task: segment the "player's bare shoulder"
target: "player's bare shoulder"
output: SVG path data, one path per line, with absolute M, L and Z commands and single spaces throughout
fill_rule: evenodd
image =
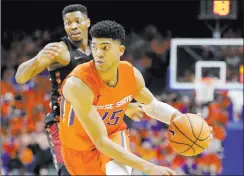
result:
M 70 60 L 70 53 L 67 46 L 64 42 L 60 41 L 62 42 L 56 42 L 50 43 L 43 48 L 48 47 L 49 47 L 52 53 L 49 53 L 54 57 L 56 62 L 55 62 L 48 67 L 48 70 L 51 71 L 65 66 L 69 64 Z
M 90 88 L 84 81 L 74 76 L 71 76 L 67 78 L 63 86 L 62 91 L 63 94 L 68 101 L 72 101 L 73 97 L 75 97 L 79 96 L 83 98 L 83 99 L 87 101 L 90 100 L 92 103 L 94 96 L 93 92 Z M 78 102 L 81 103 L 83 102 Z

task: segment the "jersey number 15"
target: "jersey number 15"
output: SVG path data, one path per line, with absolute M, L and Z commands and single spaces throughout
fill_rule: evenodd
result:
M 103 116 L 102 117 L 103 122 L 104 120 L 109 118 L 108 122 L 106 122 L 106 125 L 112 126 L 117 124 L 120 118 L 120 116 L 118 116 L 118 113 L 122 112 L 124 110 L 120 109 L 122 110 L 118 110 L 113 112 L 105 112 Z M 75 115 L 73 110 L 72 108 L 69 114 L 68 125 L 71 126 L 74 124 L 74 117 Z M 61 117 L 63 117 L 64 113 L 65 104 L 62 100 L 61 105 L 62 103 L 61 112 Z

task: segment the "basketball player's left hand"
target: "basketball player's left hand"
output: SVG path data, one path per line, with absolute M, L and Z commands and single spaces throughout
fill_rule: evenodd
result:
M 212 126 L 209 126 L 209 129 L 211 133 L 210 139 L 212 140 L 213 138 L 213 133 L 212 135 L 213 130 Z M 201 113 L 197 113 L 198 116 L 201 116 Z
M 126 116 L 127 116 L 134 121 L 135 121 L 139 122 L 140 120 L 143 116 L 143 111 L 139 104 L 137 103 L 130 103 L 128 106 L 127 110 L 125 112 Z

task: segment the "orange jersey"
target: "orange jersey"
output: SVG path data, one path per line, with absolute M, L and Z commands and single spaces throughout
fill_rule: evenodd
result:
M 123 61 L 120 62 L 118 68 L 118 81 L 116 87 L 109 87 L 102 81 L 97 72 L 93 61 L 82 64 L 76 67 L 67 77 L 74 76 L 79 78 L 90 87 L 94 94 L 94 99 L 93 104 L 96 108 L 104 122 L 109 136 L 110 135 L 119 131 L 125 130 L 127 127 L 123 120 L 125 111 L 128 105 L 133 98 L 136 92 L 136 81 L 132 65 L 127 62 Z M 95 146 L 87 134 L 79 121 L 74 113 L 70 103 L 62 96 L 61 103 L 61 108 L 60 131 L 60 138 L 62 143 L 65 147 L 70 148 L 75 150 L 84 151 L 93 149 Z

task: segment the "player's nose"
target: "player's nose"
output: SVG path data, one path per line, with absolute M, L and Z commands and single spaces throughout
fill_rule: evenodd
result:
M 101 55 L 97 55 L 96 58 L 96 60 L 103 60 L 103 56 Z
M 78 27 L 76 23 L 72 23 L 71 28 L 72 30 L 76 30 Z
M 104 56 L 104 54 L 102 50 L 100 49 L 98 49 L 96 54 L 97 58 L 98 58 L 102 59 Z

